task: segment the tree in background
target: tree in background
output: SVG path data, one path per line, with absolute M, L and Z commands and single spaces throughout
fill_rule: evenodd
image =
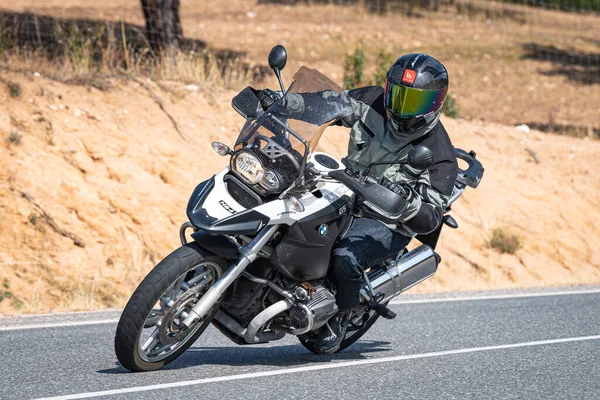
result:
M 180 17 L 180 0 L 141 0 L 144 16 L 146 23 L 146 34 L 153 49 L 157 52 L 169 48 L 179 48 L 183 35 Z

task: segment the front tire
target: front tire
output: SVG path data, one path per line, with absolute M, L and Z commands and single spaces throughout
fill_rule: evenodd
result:
M 130 371 L 136 372 L 157 370 L 172 362 L 191 346 L 205 330 L 218 309 L 218 305 L 211 310 L 207 316 L 188 329 L 181 323 L 189 311 L 228 266 L 228 261 L 204 250 L 196 243 L 191 243 L 177 249 L 156 265 L 140 284 L 126 305 L 117 326 L 115 338 L 115 353 L 120 363 Z

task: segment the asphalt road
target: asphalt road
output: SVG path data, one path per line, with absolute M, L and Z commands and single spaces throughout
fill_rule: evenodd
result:
M 0 320 L 0 399 L 74 398 L 149 399 L 344 399 L 600 399 L 600 287 L 555 289 L 536 292 L 496 292 L 434 296 L 405 295 L 393 307 L 399 316 L 393 321 L 380 320 L 363 339 L 342 353 L 332 356 L 318 356 L 308 353 L 292 336 L 271 344 L 251 346 L 237 346 L 211 328 L 179 359 L 161 371 L 133 374 L 119 366 L 113 353 L 113 340 L 118 311 L 40 316 Z

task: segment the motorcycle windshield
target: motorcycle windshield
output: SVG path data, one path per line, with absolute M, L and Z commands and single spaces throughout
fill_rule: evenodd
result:
M 319 71 L 305 67 L 301 67 L 294 76 L 293 81 L 285 96 L 274 104 L 266 111 L 259 110 L 259 116 L 254 120 L 247 121 L 236 141 L 235 145 L 236 149 L 252 144 L 257 137 L 262 135 L 273 139 L 277 142 L 286 144 L 301 154 L 305 154 L 307 145 L 309 153 L 315 149 L 324 130 L 334 122 L 353 113 L 349 95 L 340 87 Z

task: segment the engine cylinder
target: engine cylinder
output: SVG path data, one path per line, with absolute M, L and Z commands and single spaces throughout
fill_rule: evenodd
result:
M 434 275 L 437 269 L 437 260 L 433 250 L 430 246 L 422 245 L 394 260 L 387 270 L 378 270 L 369 275 L 369 279 L 374 292 L 380 297 L 377 300 L 381 303 L 385 303 L 401 293 L 407 290 L 422 281 Z M 366 282 L 361 289 L 361 294 L 368 298 L 370 292 Z

